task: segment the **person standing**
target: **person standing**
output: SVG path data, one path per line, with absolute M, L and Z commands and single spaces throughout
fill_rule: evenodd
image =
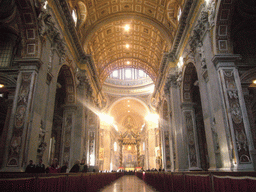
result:
M 33 164 L 33 160 L 30 160 L 29 163 L 26 168 L 25 172 L 28 173 L 35 173 L 35 165 Z
M 86 166 L 85 161 L 86 160 L 82 159 L 80 164 L 80 168 L 79 172 L 87 172 L 87 164 Z
M 42 162 L 42 159 L 39 159 L 39 163 L 36 165 L 35 170 L 36 173 L 45 173 L 45 166 Z
M 54 158 L 54 160 L 52 164 L 49 168 L 49 173 L 60 173 L 61 169 L 58 164 L 58 159 L 56 158 Z
M 63 166 L 61 168 L 60 173 L 66 173 L 67 172 L 68 164 L 66 161 Z
M 80 164 L 79 166 L 80 163 L 78 159 L 73 166 L 70 171 L 71 174 L 72 172 L 75 173 L 79 172 L 80 168 Z

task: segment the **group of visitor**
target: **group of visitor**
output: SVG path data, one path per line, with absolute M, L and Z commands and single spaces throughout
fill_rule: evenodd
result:
M 39 163 L 37 165 L 33 164 L 33 160 L 30 160 L 29 163 L 26 168 L 25 172 L 28 173 L 45 173 L 45 166 L 42 162 L 42 159 L 39 159 Z
M 88 170 L 88 168 L 86 164 L 85 165 L 85 161 L 84 159 L 81 160 L 81 164 L 79 160 L 77 160 L 73 166 L 70 171 L 71 173 L 74 172 L 72 173 L 83 172 L 87 172 Z
M 58 163 L 58 159 L 56 158 L 55 158 L 50 166 L 46 167 L 45 166 L 42 162 L 43 162 L 42 159 L 39 159 L 39 163 L 35 165 L 33 162 L 33 160 L 30 160 L 29 163 L 26 168 L 25 172 L 28 173 L 66 173 L 68 169 L 68 164 L 66 161 L 62 167 L 60 167 Z M 88 169 L 84 159 L 82 159 L 81 162 L 81 164 L 79 160 L 76 161 L 74 165 L 70 170 L 71 173 L 83 172 L 87 172 Z

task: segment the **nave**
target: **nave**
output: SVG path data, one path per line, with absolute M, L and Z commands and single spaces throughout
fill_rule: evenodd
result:
M 102 192 L 156 192 L 156 190 L 151 187 L 145 183 L 145 182 L 134 175 L 125 175 L 123 176 L 112 183 L 101 190 L 99 191 Z
M 256 163 L 256 12 L 256 0 L 60 0 L 0 0 L 0 173 L 9 176 L 5 183 L 32 182 L 28 187 L 43 188 L 46 181 L 50 187 L 55 186 L 57 180 L 63 191 L 67 191 L 77 185 L 88 191 L 97 190 L 118 178 L 123 171 L 135 171 L 138 177 L 159 191 L 175 191 L 180 187 L 190 192 L 193 185 L 205 186 L 211 189 L 218 184 L 224 182 L 229 187 L 229 176 L 239 176 L 254 177 L 239 181 L 248 188 L 255 179 Z M 27 165 L 32 161 L 37 165 L 44 163 L 45 167 L 68 167 L 64 175 L 42 175 L 23 178 Z M 79 160 L 88 166 L 88 171 L 97 173 L 70 175 L 70 170 Z M 238 178 L 233 178 L 232 183 L 237 183 Z M 201 174 L 194 177 L 195 171 Z M 163 177 L 168 182 L 162 182 Z M 159 174 L 155 170 L 162 170 Z

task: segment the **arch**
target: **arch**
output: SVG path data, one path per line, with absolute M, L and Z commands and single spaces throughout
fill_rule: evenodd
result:
M 200 161 L 200 165 L 203 170 L 207 170 L 209 167 L 209 163 L 207 158 L 208 156 L 207 145 L 205 133 L 205 128 L 204 123 L 202 106 L 201 101 L 200 89 L 199 87 L 197 71 L 195 65 L 191 62 L 185 66 L 183 74 L 182 95 L 182 101 L 184 104 L 186 103 L 190 105 L 190 109 L 192 114 L 193 121 L 195 122 L 196 133 L 197 137 L 194 138 L 197 140 L 199 156 Z
M 251 68 L 253 69 L 248 70 L 242 74 L 240 78 L 242 86 L 246 91 L 244 95 L 245 104 L 246 104 L 247 113 L 250 125 L 254 147 L 256 146 L 256 86 L 253 82 L 256 78 L 256 68 Z
M 234 12 L 234 8 L 235 2 L 238 0 L 220 0 L 217 5 L 216 8 L 217 12 L 215 18 L 216 24 L 214 31 L 214 42 L 213 40 L 214 49 L 213 49 L 215 54 L 224 54 L 228 53 L 232 54 L 233 52 L 233 45 L 231 39 L 231 33 L 230 35 L 233 14 Z
M 244 63 L 248 63 L 252 68 L 253 67 L 256 61 L 256 55 L 255 57 L 256 47 L 255 49 L 256 39 L 255 35 L 256 31 L 256 4 L 251 1 L 247 0 L 248 1 L 243 0 L 239 1 L 238 1 L 235 7 L 234 11 L 234 15 L 232 19 L 231 31 L 230 32 L 233 48 L 234 55 L 235 54 L 239 54 L 242 56 L 242 60 L 240 62 Z
M 76 101 L 76 91 L 74 83 L 74 78 L 73 73 L 70 67 L 66 65 L 63 65 L 60 69 L 59 73 L 58 74 L 58 80 L 59 78 L 59 77 L 63 76 L 64 84 L 63 84 L 65 87 L 65 93 L 66 97 L 65 100 L 65 104 L 74 104 Z
M 19 31 L 19 36 L 23 39 L 22 44 L 21 56 L 24 57 L 36 57 L 40 55 L 41 51 L 40 40 L 38 30 L 38 16 L 41 10 L 41 5 L 36 4 L 36 11 L 32 4 L 27 1 L 22 1 L 22 3 L 17 3 L 18 10 L 16 16 L 14 17 L 16 20 L 18 28 L 15 28 L 15 30 Z
M 145 122 L 145 118 L 149 113 L 150 115 L 150 111 L 147 105 L 141 100 L 137 98 L 129 97 L 123 97 L 125 98 L 120 98 L 108 105 L 110 106 L 109 109 L 105 112 L 107 113 L 115 119 L 115 121 L 120 128 L 119 131 L 121 131 L 121 132 L 125 130 L 125 127 L 122 126 L 122 122 L 129 116 L 136 120 L 136 129 L 138 132 L 139 126 L 142 126 Z
M 100 78 L 103 83 L 107 77 L 115 70 L 125 68 L 131 68 L 140 69 L 146 72 L 154 82 L 156 81 L 156 77 L 157 77 L 156 73 L 152 67 L 148 65 L 143 61 L 139 59 L 129 59 L 132 60 L 131 63 L 132 64 L 127 64 L 119 65 L 116 63 L 120 62 L 121 63 L 126 63 L 123 61 L 126 61 L 126 58 L 122 58 L 112 62 L 117 64 L 115 65 L 113 64 L 108 64 L 110 65 L 106 66 L 104 72 L 102 68 L 102 74 L 101 78 Z
M 193 96 L 191 92 L 192 92 L 192 89 L 193 85 L 197 79 L 198 79 L 197 74 L 196 68 L 194 64 L 190 62 L 185 66 L 184 67 L 183 73 L 182 90 L 182 102 L 193 102 Z
M 73 108 L 75 101 L 75 97 L 76 91 L 75 93 L 74 79 L 72 70 L 69 66 L 65 65 L 62 65 L 58 73 L 57 84 L 56 88 L 55 101 L 53 120 L 50 143 L 55 143 L 55 145 L 50 146 L 50 155 L 49 160 L 52 161 L 56 157 L 59 161 L 59 163 L 64 163 L 60 161 L 61 160 L 63 160 L 64 156 L 62 147 L 65 146 L 63 142 L 63 138 L 65 138 L 67 142 L 68 141 L 69 141 L 71 136 L 70 131 L 72 129 L 69 129 L 69 133 L 66 128 L 72 126 L 72 121 L 73 121 L 71 113 L 64 113 L 65 107 L 66 106 L 72 106 Z M 67 150 L 70 150 L 70 144 L 67 148 Z
M 109 104 L 109 106 L 110 106 L 108 110 L 107 109 L 108 113 L 109 113 L 115 105 L 116 104 L 121 101 L 124 100 L 130 100 L 128 99 L 132 100 L 135 100 L 142 104 L 145 108 L 146 110 L 147 108 L 148 115 L 150 113 L 150 109 L 149 108 L 145 103 L 146 102 L 144 102 L 140 99 L 132 97 L 124 97 L 116 99 L 113 103 Z
M 241 82 L 241 84 L 245 83 L 247 84 L 251 84 L 254 79 L 255 79 L 256 75 L 256 68 L 253 68 L 243 73 L 240 78 Z
M 14 57 L 16 49 L 17 48 L 19 44 L 19 40 L 20 36 L 19 36 L 17 31 L 8 26 L 1 26 L 0 29 L 0 35 L 1 33 L 0 40 L 0 67 L 7 68 L 5 67 L 9 67 L 12 65 L 12 61 Z
M 16 86 L 17 80 L 15 78 L 8 75 L 4 73 L 0 72 L 0 83 L 5 85 L 5 86 L 8 90 L 9 86 L 11 88 L 15 88 Z

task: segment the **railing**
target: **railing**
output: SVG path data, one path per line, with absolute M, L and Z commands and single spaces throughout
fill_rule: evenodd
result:
M 11 173 L 0 173 L 0 191 L 9 192 L 70 192 L 68 191 L 75 192 L 85 191 L 91 192 L 95 192 L 122 176 L 123 176 L 123 173 L 86 173 L 52 174 L 35 174 L 15 173 L 17 174 Z
M 136 176 L 143 180 L 148 184 L 155 188 L 157 190 L 161 192 L 199 192 L 197 191 L 204 192 L 230 192 L 228 191 L 237 192 L 256 192 L 256 172 L 136 172 Z

